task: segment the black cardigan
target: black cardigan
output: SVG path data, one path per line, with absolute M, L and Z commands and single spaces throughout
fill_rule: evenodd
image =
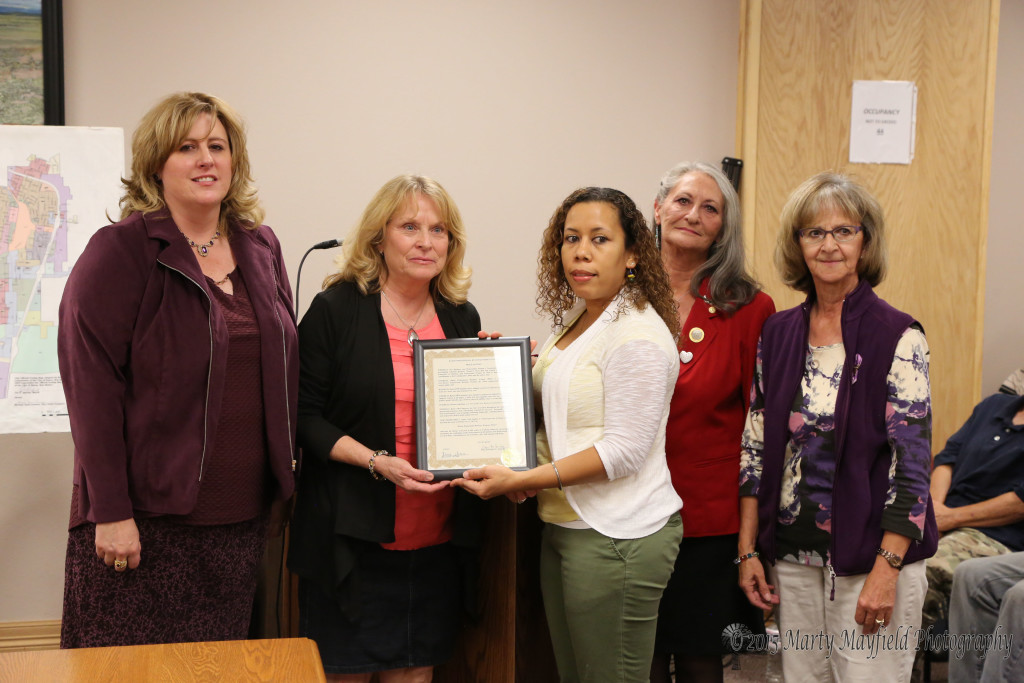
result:
M 300 381 L 298 411 L 298 442 L 303 456 L 294 516 L 291 522 L 288 562 L 289 570 L 318 584 L 322 591 L 337 598 L 342 609 L 350 612 L 352 592 L 358 590 L 358 555 L 362 542 L 376 544 L 394 541 L 395 484 L 372 479 L 367 469 L 329 460 L 329 452 L 339 438 L 347 435 L 371 449 L 395 452 L 395 396 L 393 367 L 387 332 L 380 310 L 380 294 L 362 295 L 354 283 L 344 282 L 316 295 L 299 326 Z M 459 489 L 455 497 L 452 543 L 466 555 L 465 594 L 471 606 L 475 587 L 475 557 L 482 540 L 485 517 L 479 499 Z M 446 338 L 475 337 L 480 329 L 480 318 L 472 303 L 457 305 L 441 300 L 434 305 Z

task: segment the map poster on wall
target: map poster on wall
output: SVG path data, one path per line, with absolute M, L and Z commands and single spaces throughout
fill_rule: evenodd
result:
M 93 233 L 119 215 L 120 179 L 124 171 L 124 140 L 123 129 L 43 126 L 0 126 L 0 279 L 0 433 L 69 432 L 69 422 L 58 370 L 56 335 L 59 305 L 67 277 Z

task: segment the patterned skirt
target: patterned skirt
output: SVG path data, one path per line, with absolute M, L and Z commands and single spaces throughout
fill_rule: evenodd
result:
M 70 530 L 67 549 L 61 647 L 67 648 L 244 639 L 247 635 L 259 570 L 266 542 L 266 517 L 233 524 L 206 526 L 185 525 L 160 517 L 136 520 L 140 533 L 141 559 L 138 569 L 119 572 L 105 565 L 95 552 L 95 524 L 87 523 Z

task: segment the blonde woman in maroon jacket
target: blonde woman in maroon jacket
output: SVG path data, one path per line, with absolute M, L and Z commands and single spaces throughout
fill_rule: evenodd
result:
M 242 123 L 225 102 L 201 93 L 180 93 L 164 99 L 145 116 L 134 134 L 132 176 L 125 181 L 121 221 L 97 231 L 70 275 L 61 304 L 58 337 L 59 361 L 75 445 L 74 478 L 66 569 L 62 648 L 246 638 L 272 501 L 285 501 L 294 491 L 294 435 L 297 399 L 297 341 L 289 286 L 278 241 L 266 225 L 251 180 Z

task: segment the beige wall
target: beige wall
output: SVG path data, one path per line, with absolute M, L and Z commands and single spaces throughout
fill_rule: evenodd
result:
M 994 392 L 1011 371 L 1024 366 L 1024 198 L 1024 172 L 1024 45 L 1024 0 L 1001 0 L 993 134 L 987 255 L 982 381 L 982 396 Z
M 250 152 L 270 223 L 281 237 L 293 282 L 301 253 L 313 242 L 345 235 L 377 187 L 399 172 L 422 172 L 440 180 L 458 202 L 470 231 L 469 263 L 475 268 L 472 296 L 487 328 L 510 334 L 546 335 L 547 325 L 533 316 L 535 261 L 540 234 L 558 202 L 579 185 L 599 184 L 621 188 L 648 210 L 659 174 L 684 157 L 716 161 L 734 152 L 739 1 L 663 0 L 632 3 L 603 0 L 492 2 L 441 0 L 436 2 L 331 0 L 297 3 L 244 0 L 149 2 L 130 0 L 69 0 L 64 3 L 67 124 L 124 127 L 128 136 L 144 111 L 170 90 L 195 89 L 218 93 L 242 112 L 250 126 Z M 72 445 L 68 435 L 0 436 L 4 476 L 0 478 L 0 622 L 60 618 Z M 321 251 L 306 260 L 301 300 L 304 307 L 330 267 L 330 255 Z
M 558 201 L 578 184 L 599 183 L 620 187 L 646 206 L 658 174 L 681 158 L 717 159 L 733 152 L 740 1 L 666 0 L 639 3 L 523 0 L 517 3 L 308 1 L 304 17 L 288 13 L 297 4 L 252 0 L 141 2 L 130 0 L 69 0 L 64 3 L 67 124 L 132 127 L 147 107 L 168 91 L 190 88 L 219 93 L 242 111 L 250 123 L 252 156 L 271 224 L 280 232 L 292 274 L 307 245 L 346 232 L 375 189 L 393 174 L 411 170 L 434 175 L 454 194 L 471 230 L 470 263 L 477 269 L 472 294 L 487 325 L 511 334 L 544 334 L 546 326 L 532 316 L 534 261 L 539 233 Z M 60 618 L 72 445 L 68 435 L 0 436 L 0 549 L 0 622 Z M 1003 0 L 1000 31 L 987 278 L 983 394 L 992 390 L 1010 369 L 1024 363 L 1020 294 L 1024 289 L 1019 169 L 1024 150 L 1020 121 L 1024 88 L 1024 1 Z M 323 253 L 308 258 L 304 271 L 304 306 L 331 263 Z

